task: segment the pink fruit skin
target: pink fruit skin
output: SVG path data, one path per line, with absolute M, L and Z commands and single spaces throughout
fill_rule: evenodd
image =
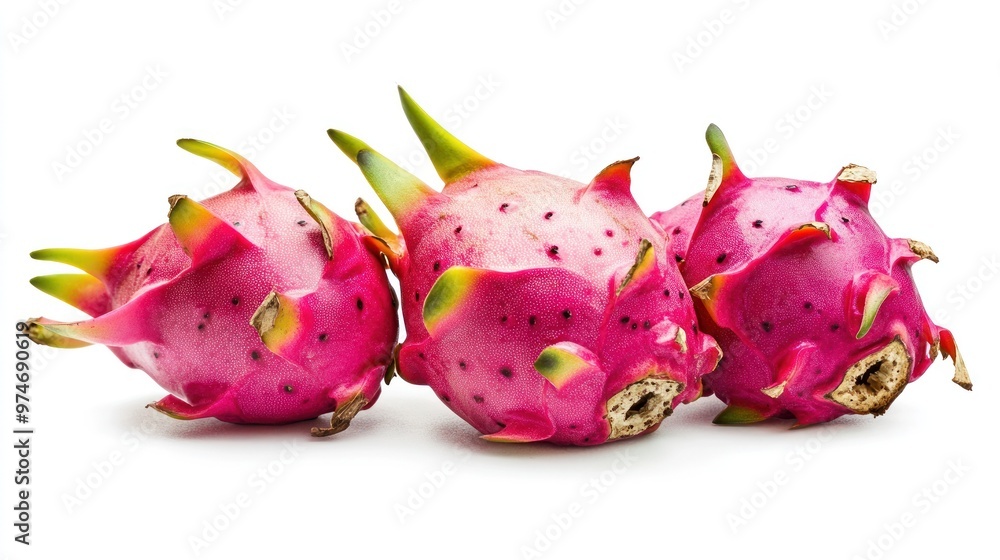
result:
M 626 386 L 658 371 L 685 385 L 674 403 L 690 402 L 700 394 L 699 376 L 715 366 L 715 342 L 697 331 L 693 309 L 676 268 L 667 258 L 661 232 L 654 229 L 628 195 L 583 192 L 587 185 L 535 172 L 525 172 L 498 165 L 472 174 L 445 188 L 445 195 L 427 205 L 401 226 L 408 250 L 399 268 L 407 337 L 399 353 L 399 373 L 409 382 L 429 385 L 450 408 L 485 435 L 505 429 L 511 434 L 529 433 L 559 444 L 585 445 L 606 442 L 611 430 L 604 416 L 607 401 Z M 473 286 L 469 301 L 452 323 L 432 337 L 424 326 L 419 298 L 428 293 L 442 272 L 457 265 L 490 271 Z M 595 365 L 559 391 L 533 368 L 534 363 L 546 346 L 570 342 Z M 657 268 L 621 298 L 614 297 L 615 289 L 634 262 L 642 239 L 651 240 Z M 692 351 L 682 353 L 674 340 L 678 328 L 684 330 Z
M 663 233 L 645 217 L 629 192 L 631 160 L 610 165 L 588 185 L 537 171 L 522 171 L 481 158 L 476 168 L 453 179 L 439 169 L 446 183 L 442 192 L 433 191 L 411 176 L 422 192 L 420 202 L 394 206 L 385 186 L 370 178 L 389 175 L 375 166 L 390 163 L 356 139 L 332 130 L 331 136 L 361 167 L 394 215 L 403 235 L 393 269 L 400 279 L 402 308 L 407 337 L 398 350 L 398 372 L 408 382 L 428 385 L 449 408 L 491 440 L 509 442 L 545 441 L 567 445 L 593 445 L 654 430 L 674 406 L 696 399 L 701 393 L 700 377 L 714 367 L 720 354 L 714 340 L 698 331 L 693 306 L 672 256 L 667 254 Z M 673 382 L 681 388 L 675 396 L 641 401 L 643 390 L 625 403 L 610 400 L 631 385 L 648 378 Z M 459 142 L 420 114 L 410 105 L 408 115 L 422 139 L 430 127 L 440 143 Z M 623 414 L 630 404 L 641 410 L 642 425 L 616 431 L 608 415 Z M 646 255 L 643 266 L 636 265 L 639 254 Z
M 322 228 L 290 189 L 271 182 L 241 158 L 243 179 L 233 189 L 203 201 L 200 206 L 210 213 L 193 220 L 194 237 L 180 240 L 171 224 L 163 224 L 138 240 L 113 252 L 101 274 L 107 295 L 88 310 L 96 319 L 77 323 L 57 323 L 43 319 L 37 320 L 47 331 L 86 342 L 105 343 L 128 365 L 143 370 L 171 394 L 151 407 L 182 419 L 214 417 L 227 422 L 274 424 L 315 418 L 360 395 L 366 408 L 376 401 L 385 371 L 390 366 L 398 327 L 393 294 L 379 257 L 369 251 L 363 240 L 371 234 L 319 206 L 331 239 L 331 258 L 324 244 Z M 250 319 L 272 291 L 283 298 L 283 313 L 293 315 L 294 332 L 267 346 Z M 174 203 L 195 205 L 188 198 Z M 198 240 L 198 231 L 212 231 Z
M 856 166 L 849 166 L 829 184 L 778 178 L 747 178 L 739 171 L 718 128 L 709 127 L 709 144 L 723 163 L 724 176 L 705 206 L 706 193 L 698 193 L 674 209 L 651 216 L 670 236 L 670 251 L 683 260 L 680 271 L 697 296 L 699 283 L 713 277 L 697 306 L 702 327 L 716 338 L 724 351 L 718 369 L 705 377 L 705 388 L 730 406 L 732 414 L 720 414 L 720 423 L 752 422 L 774 416 L 795 417 L 798 426 L 824 422 L 855 411 L 828 397 L 841 383 L 851 365 L 885 347 L 898 336 L 910 361 L 906 377 L 911 383 L 922 375 L 937 355 L 939 347 L 954 358 L 964 377 L 956 373 L 956 381 L 971 388 L 950 332 L 935 325 L 925 311 L 911 275 L 911 265 L 922 258 L 937 260 L 925 245 L 887 237 L 869 213 L 866 205 L 874 174 Z M 888 291 L 866 333 L 862 333 L 865 297 Z M 783 390 L 776 398 L 762 392 L 784 382 Z M 892 401 L 871 411 L 878 416 Z

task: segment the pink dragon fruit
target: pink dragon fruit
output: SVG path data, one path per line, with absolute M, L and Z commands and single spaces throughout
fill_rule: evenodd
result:
M 775 178 L 747 178 L 742 174 L 721 131 L 712 124 L 706 134 L 714 158 L 707 188 L 672 210 L 652 215 L 671 237 L 671 249 L 693 294 L 697 296 L 700 323 L 719 343 L 725 352 L 717 371 L 705 377 L 706 393 L 713 392 L 729 406 L 714 421 L 720 424 L 754 423 L 773 416 L 796 418 L 796 427 L 827 421 L 848 413 L 882 415 L 907 384 L 919 378 L 941 351 L 955 362 L 954 382 L 969 390 L 972 384 L 951 332 L 933 324 L 925 311 L 911 276 L 911 265 L 921 259 L 938 260 L 928 246 L 915 240 L 887 238 L 866 209 L 875 173 L 854 164 L 844 167 L 833 182 L 821 183 Z
M 488 160 L 446 132 L 400 88 L 404 111 L 446 185 L 442 193 L 434 190 L 357 139 L 331 129 L 331 139 L 355 161 L 400 226 L 402 239 L 388 229 L 362 200 L 358 202 L 359 219 L 384 241 L 392 268 L 400 280 L 407 340 L 397 348 L 397 370 L 407 382 L 429 385 L 447 406 L 492 441 L 592 445 L 653 431 L 676 405 L 696 399 L 701 393 L 700 377 L 714 367 L 720 355 L 714 340 L 698 331 L 693 308 L 673 259 L 666 256 L 664 234 L 645 217 L 630 194 L 630 170 L 635 160 L 616 162 L 605 169 L 588 185 L 536 171 L 522 171 Z
M 398 327 L 396 304 L 375 239 L 359 225 L 341 219 L 305 193 L 273 183 L 242 157 L 214 145 L 194 140 L 180 140 L 180 147 L 220 164 L 241 178 L 233 189 L 199 203 L 183 195 L 170 197 L 169 222 L 128 244 L 104 250 L 49 249 L 33 252 L 33 258 L 73 265 L 88 274 L 62 274 L 33 278 L 31 284 L 93 316 L 92 320 L 65 323 L 36 318 L 27 324 L 33 341 L 66 349 L 98 343 L 107 345 L 126 365 L 144 370 L 170 394 L 150 407 L 178 419 L 214 418 L 233 423 L 283 423 L 309 419 L 334 410 L 330 428 L 313 428 L 313 435 L 330 435 L 345 429 L 358 411 L 372 405 L 379 395 L 381 379 L 390 371 Z

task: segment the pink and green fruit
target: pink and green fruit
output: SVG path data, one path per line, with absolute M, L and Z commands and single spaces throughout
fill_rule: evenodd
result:
M 707 188 L 673 209 L 651 216 L 669 234 L 671 249 L 697 302 L 701 326 L 718 340 L 725 354 L 716 371 L 705 377 L 706 393 L 712 392 L 729 406 L 714 421 L 721 424 L 753 423 L 772 417 L 794 417 L 797 427 L 827 421 L 848 413 L 882 415 L 908 384 L 920 377 L 939 354 L 951 357 L 955 364 L 954 382 L 969 390 L 972 383 L 951 332 L 934 324 L 926 313 L 911 275 L 911 265 L 921 260 L 939 260 L 926 244 L 913 240 L 888 238 L 869 213 L 867 205 L 875 174 L 862 166 L 848 165 L 829 183 L 773 178 L 748 178 L 741 172 L 721 131 L 712 124 L 706 134 L 714 158 Z
M 148 406 L 178 419 L 214 417 L 227 422 L 272 424 L 306 420 L 334 410 L 330 428 L 313 428 L 313 435 L 328 435 L 343 430 L 358 411 L 372 405 L 379 395 L 381 381 L 390 371 L 398 327 L 395 298 L 387 279 L 377 240 L 361 226 L 341 219 L 305 193 L 273 183 L 242 157 L 213 145 L 193 140 L 180 140 L 180 147 L 218 163 L 241 178 L 235 188 L 199 203 L 183 195 L 171 196 L 168 222 L 127 245 L 98 250 L 49 249 L 32 252 L 33 258 L 73 265 L 85 274 L 59 274 L 34 278 L 31 284 L 94 317 L 81 322 L 58 322 L 40 318 L 28 322 L 33 341 L 67 349 L 104 343 L 127 365 L 144 371 L 171 394 Z
M 661 230 L 644 215 L 630 193 L 631 159 L 611 164 L 587 184 L 536 171 L 521 171 L 488 159 L 455 139 L 400 89 L 404 111 L 445 185 L 439 193 L 353 136 L 332 129 L 329 136 L 358 166 L 398 223 L 401 237 L 389 230 L 362 200 L 358 205 L 359 219 L 384 241 L 392 270 L 399 276 L 406 340 L 397 350 L 397 370 L 407 382 L 429 385 L 444 403 L 490 440 L 506 442 L 546 441 L 570 445 L 593 445 L 650 432 L 677 406 L 701 395 L 701 376 L 714 368 L 720 355 L 715 340 L 698 330 L 693 306 Z

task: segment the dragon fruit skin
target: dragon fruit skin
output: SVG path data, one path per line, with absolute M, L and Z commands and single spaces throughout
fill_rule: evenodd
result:
M 181 139 L 180 147 L 221 164 L 242 179 L 233 189 L 199 203 L 180 195 L 170 198 L 169 221 L 132 243 L 105 250 L 50 249 L 33 252 L 33 258 L 71 264 L 87 273 L 34 277 L 32 284 L 95 317 L 88 321 L 64 323 L 41 319 L 29 321 L 29 333 L 35 342 L 61 347 L 76 347 L 94 343 L 106 344 L 128 366 L 142 369 L 171 394 L 148 406 L 178 419 L 214 417 L 227 422 L 272 424 L 305 420 L 335 410 L 330 428 L 313 428 L 313 435 L 329 435 L 345 429 L 358 410 L 371 406 L 380 394 L 380 383 L 390 366 L 398 329 L 396 302 L 372 236 L 359 225 L 341 219 L 306 194 L 271 182 L 239 155 L 203 142 Z
M 666 256 L 664 234 L 644 216 L 629 192 L 632 160 L 611 164 L 588 185 L 536 171 L 521 171 L 488 160 L 449 134 L 400 89 L 404 111 L 445 183 L 442 193 L 435 191 L 352 136 L 331 129 L 330 137 L 359 167 L 399 224 L 403 238 L 396 237 L 360 199 L 357 210 L 362 222 L 385 241 L 392 268 L 399 278 L 407 339 L 397 350 L 397 370 L 407 382 L 429 385 L 449 408 L 494 442 L 546 441 L 567 445 L 592 445 L 653 431 L 675 406 L 701 396 L 700 377 L 716 365 L 720 354 L 714 340 L 697 330 L 693 306 L 674 262 Z
M 706 135 L 714 156 L 707 189 L 668 211 L 651 216 L 671 236 L 670 249 L 681 263 L 681 270 L 695 297 L 702 327 L 717 339 L 725 354 L 716 371 L 705 377 L 706 393 L 712 392 L 729 406 L 714 421 L 721 424 L 753 423 L 774 416 L 794 416 L 797 427 L 827 421 L 848 413 L 881 415 L 908 384 L 920 377 L 940 352 L 955 360 L 954 382 L 969 390 L 972 384 L 951 332 L 935 325 L 925 311 L 911 275 L 911 265 L 922 259 L 938 260 L 928 246 L 915 240 L 887 238 L 866 209 L 875 174 L 860 166 L 848 165 L 829 184 L 776 178 L 747 178 L 741 173 L 720 130 L 712 124 Z

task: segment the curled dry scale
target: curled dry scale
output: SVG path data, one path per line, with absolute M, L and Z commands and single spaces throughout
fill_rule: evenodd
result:
M 887 238 L 866 209 L 875 173 L 850 164 L 830 183 L 744 177 L 718 127 L 707 130 L 713 160 L 707 188 L 676 208 L 647 218 L 630 193 L 630 170 L 638 158 L 612 163 L 587 184 L 541 172 L 520 170 L 489 160 L 448 133 L 400 88 L 403 110 L 445 185 L 435 190 L 351 135 L 330 129 L 330 138 L 359 168 L 400 227 L 397 235 L 360 198 L 355 207 L 361 225 L 343 220 L 305 193 L 272 183 L 241 156 L 202 141 L 180 140 L 180 147 L 223 165 L 240 179 L 233 189 L 198 203 L 182 195 L 170 197 L 168 221 L 135 241 L 108 249 L 46 249 L 31 253 L 33 258 L 72 265 L 84 273 L 34 277 L 31 284 L 93 317 L 83 321 L 29 320 L 28 332 L 34 342 L 67 349 L 103 343 L 128 366 L 142 369 L 171 394 L 148 406 L 178 419 L 216 418 L 227 422 L 275 424 L 311 419 L 332 411 L 330 425 L 311 429 L 320 437 L 345 430 L 358 412 L 373 405 L 395 370 L 407 382 L 429 386 L 443 403 L 491 441 L 593 445 L 652 432 L 679 405 L 713 393 L 728 405 L 715 423 L 744 425 L 772 417 L 795 418 L 795 427 L 827 421 L 845 414 L 883 414 L 908 383 L 920 377 L 939 354 L 955 361 L 955 382 L 969 390 L 972 385 L 951 332 L 930 322 L 909 271 L 916 261 L 938 259 L 924 242 Z M 400 302 L 408 338 L 396 346 Z M 387 281 L 386 266 L 401 280 L 400 300 Z

